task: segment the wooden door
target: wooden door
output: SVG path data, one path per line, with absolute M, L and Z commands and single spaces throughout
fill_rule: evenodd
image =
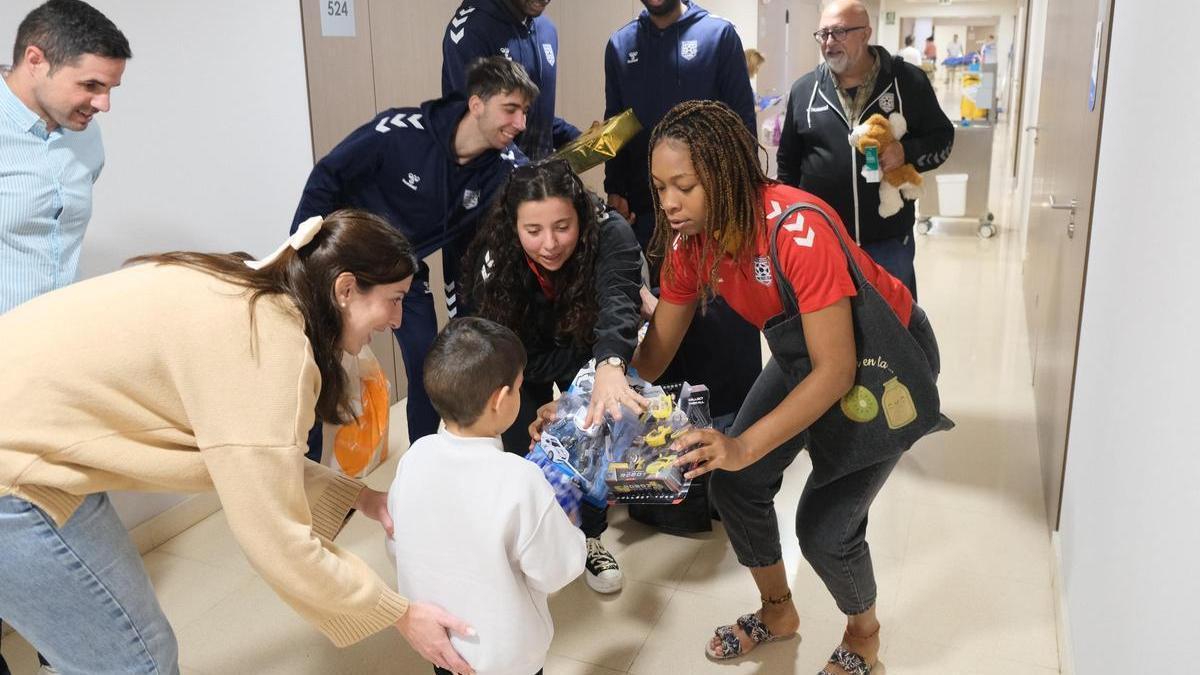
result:
M 1101 122 L 1104 81 L 1112 0 L 1064 0 L 1049 4 L 1045 28 L 1044 63 L 1038 118 L 1038 141 L 1035 152 L 1029 230 L 1029 253 L 1025 268 L 1025 284 L 1043 485 L 1049 524 L 1056 529 L 1058 525 L 1076 359 Z M 1095 58 L 1095 105 L 1088 106 Z

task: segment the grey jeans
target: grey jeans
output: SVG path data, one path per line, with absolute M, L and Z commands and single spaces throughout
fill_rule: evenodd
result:
M 810 478 L 800 497 L 796 515 L 796 530 L 802 553 L 820 577 L 845 615 L 861 614 L 875 605 L 876 586 L 866 532 L 870 506 L 900 458 L 896 457 L 843 476 L 817 487 Z M 710 476 L 709 495 L 721 518 L 739 562 L 746 567 L 765 567 L 779 563 L 782 557 L 779 529 L 773 501 L 782 485 L 783 473 L 810 440 L 806 430 L 775 449 L 757 462 L 737 472 L 715 471 Z M 780 366 L 773 357 L 762 371 L 743 404 L 729 433 L 735 437 L 775 408 L 793 389 Z M 909 329 L 926 353 L 935 374 L 940 370 L 936 341 L 925 313 L 915 306 Z M 831 452 L 837 448 L 809 448 L 815 452 Z

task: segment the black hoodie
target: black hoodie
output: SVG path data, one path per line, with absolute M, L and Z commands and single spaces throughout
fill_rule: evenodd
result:
M 849 142 L 850 129 L 876 113 L 886 116 L 899 111 L 907 122 L 908 132 L 901 140 L 906 160 L 922 173 L 936 168 L 949 157 L 954 139 L 954 127 L 944 113 L 926 74 L 879 46 L 870 47 L 880 62 L 880 69 L 868 104 L 856 120 L 848 120 L 839 99 L 833 74 L 824 63 L 798 80 L 792 87 L 777 157 L 779 180 L 811 192 L 833 206 L 859 245 L 909 235 L 915 220 L 915 203 L 906 200 L 900 212 L 886 218 L 879 215 L 879 192 L 877 183 L 868 183 L 861 173 L 863 157 Z

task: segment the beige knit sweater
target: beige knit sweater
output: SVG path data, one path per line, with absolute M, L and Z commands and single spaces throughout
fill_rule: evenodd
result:
M 192 492 L 216 490 L 233 533 L 254 568 L 279 596 L 341 647 L 389 627 L 407 610 L 407 600 L 391 590 L 364 562 L 331 543 L 363 486 L 305 458 L 307 432 L 313 423 L 320 376 L 296 306 L 282 296 L 266 296 L 257 303 L 253 323 L 245 290 L 205 273 L 177 266 L 143 265 L 84 281 L 27 302 L 0 317 L 0 495 L 11 494 L 38 505 L 61 526 L 88 494 L 109 490 Z

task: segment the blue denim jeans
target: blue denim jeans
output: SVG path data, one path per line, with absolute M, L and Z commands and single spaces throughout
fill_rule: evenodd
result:
M 139 556 L 105 493 L 90 495 L 61 529 L 43 511 L 26 501 L 10 496 L 0 497 L 0 614 L 62 674 L 134 673 L 161 674 L 179 673 L 176 637 L 160 607 Z
M 862 245 L 862 249 L 877 263 L 908 288 L 912 295 L 915 303 L 917 299 L 917 284 L 915 274 L 915 239 L 911 232 L 901 237 L 871 242 Z

